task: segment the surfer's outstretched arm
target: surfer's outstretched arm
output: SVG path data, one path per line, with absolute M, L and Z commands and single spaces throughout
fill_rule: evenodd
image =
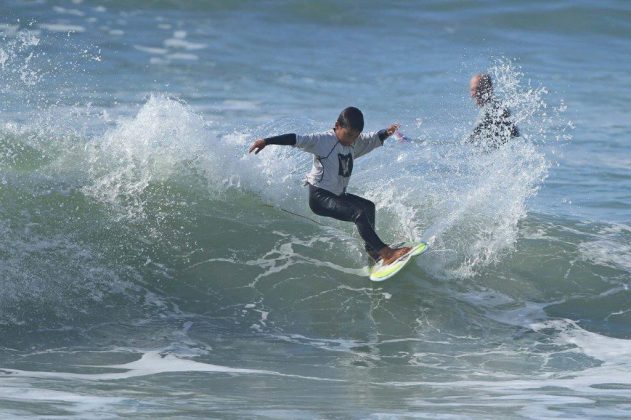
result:
M 296 144 L 296 134 L 291 133 L 272 137 L 261 139 L 256 140 L 249 149 L 250 154 L 253 150 L 257 154 L 262 150 L 268 145 L 272 144 L 279 145 L 292 145 L 292 146 Z

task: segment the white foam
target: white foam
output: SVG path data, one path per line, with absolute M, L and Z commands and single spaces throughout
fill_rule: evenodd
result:
M 202 156 L 204 139 L 208 136 L 205 121 L 199 116 L 193 113 L 182 103 L 162 97 L 151 97 L 134 118 L 122 121 L 113 129 L 108 131 L 100 141 L 88 145 L 88 169 L 92 182 L 83 189 L 86 193 L 116 208 L 120 217 L 129 218 L 141 218 L 145 216 L 144 207 L 145 203 L 139 198 L 152 182 L 166 179 L 176 173 L 182 162 Z
M 81 17 L 85 16 L 85 14 L 83 11 L 76 9 L 67 9 L 62 7 L 56 6 L 54 6 L 53 9 L 56 13 L 69 15 Z
M 6 382 L 0 388 L 0 400 L 16 402 L 27 406 L 35 402 L 51 403 L 58 406 L 65 402 L 71 410 L 77 413 L 88 414 L 93 415 L 99 412 L 110 412 L 112 406 L 118 404 L 123 403 L 127 398 L 101 396 L 95 395 L 85 395 L 81 393 L 75 393 L 64 391 L 46 389 L 41 386 L 35 387 L 23 381 L 16 382 L 14 377 L 11 382 Z M 16 417 L 25 415 L 29 416 L 33 414 L 28 409 L 16 409 Z M 6 416 L 7 411 L 3 409 L 3 412 Z M 0 369 L 0 379 L 3 373 Z
M 353 348 L 366 345 L 366 343 L 360 341 L 348 339 L 341 339 L 313 338 L 298 334 L 290 334 L 288 335 L 274 335 L 273 337 L 276 339 L 292 343 L 306 345 L 323 350 L 334 352 L 353 353 Z M 368 292 L 368 289 L 362 289 L 361 292 L 365 291 Z
M 190 61 L 196 61 L 200 58 L 197 55 L 188 53 L 176 53 L 172 54 L 167 54 L 166 58 L 171 61 L 175 60 Z
M 270 375 L 297 378 L 320 381 L 332 381 L 337 382 L 341 380 L 307 376 L 287 374 L 266 370 L 234 368 L 195 361 L 178 357 L 172 354 L 163 354 L 158 351 L 150 351 L 143 354 L 138 360 L 124 364 L 101 366 L 89 366 L 117 370 L 123 370 L 123 372 L 97 373 L 81 373 L 32 371 L 1 368 L 0 375 L 4 374 L 17 377 L 22 377 L 60 379 L 70 379 L 104 381 L 126 379 L 130 378 L 177 372 L 196 372 L 253 375 Z
M 202 372 L 225 373 L 256 374 L 276 374 L 275 372 L 258 370 L 231 368 L 223 366 L 202 363 L 180 358 L 169 354 L 163 355 L 157 352 L 149 352 L 142 355 L 140 359 L 136 361 L 119 365 L 97 366 L 100 367 L 125 370 L 125 372 L 91 374 L 60 372 L 29 371 L 13 369 L 2 369 L 3 372 L 22 377 L 70 379 L 105 380 L 114 380 L 153 375 L 162 373 L 175 372 Z
M 373 386 L 404 388 L 417 387 L 423 390 L 433 390 L 433 394 L 440 395 L 440 391 L 466 390 L 478 394 L 475 398 L 456 402 L 449 399 L 431 401 L 419 398 L 417 404 L 441 407 L 486 407 L 487 410 L 500 407 L 517 408 L 522 407 L 522 413 L 527 414 L 529 418 L 544 418 L 558 411 L 561 407 L 572 408 L 578 413 L 596 406 L 602 399 L 628 399 L 631 395 L 631 380 L 626 369 L 611 369 L 607 367 L 599 367 L 576 372 L 550 373 L 514 376 L 513 378 L 495 378 L 491 375 L 485 380 L 463 380 L 438 382 L 430 381 L 388 382 L 372 383 Z M 622 403 L 617 406 L 623 409 Z
M 631 272 L 631 245 L 629 245 L 629 240 L 631 236 L 631 229 L 628 225 L 622 224 L 611 224 L 600 230 L 596 236 L 598 239 L 582 242 L 577 246 L 583 260 L 592 262 L 599 265 L 607 267 L 611 267 Z
M 63 32 L 65 33 L 76 32 L 78 33 L 85 32 L 84 26 L 59 23 L 40 23 L 38 26 L 41 28 L 51 32 Z
M 169 61 L 165 59 L 157 57 L 151 57 L 149 61 L 150 64 L 155 65 L 165 65 L 169 63 Z
M 1 33 L 5 36 L 14 36 L 17 32 L 19 28 L 19 25 L 15 25 L 3 23 L 0 23 L 0 33 Z
M 314 249 L 316 242 L 328 242 L 327 238 L 319 236 L 308 240 L 302 240 L 296 237 L 290 237 L 288 241 L 284 241 L 262 256 L 258 259 L 245 261 L 245 264 L 258 267 L 264 270 L 262 273 L 258 274 L 248 286 L 255 287 L 260 280 L 271 275 L 276 274 L 292 267 L 297 264 L 308 264 L 311 266 L 330 269 L 347 274 L 364 277 L 368 275 L 368 267 L 356 268 L 351 268 L 342 266 L 329 261 L 324 261 L 294 252 L 294 245 L 300 245 L 308 249 Z
M 607 266 L 619 268 L 631 272 L 631 246 L 627 243 L 621 243 L 611 240 L 602 239 L 596 241 L 586 242 L 579 244 L 579 251 L 582 255 L 583 259 L 602 266 Z
M 133 45 L 133 48 L 140 51 L 150 53 L 148 54 L 163 55 L 165 54 L 169 51 L 165 48 L 151 47 L 139 45 Z
M 259 109 L 259 104 L 255 102 L 251 101 L 234 99 L 229 99 L 222 102 L 221 108 L 225 110 L 255 111 Z
M 4 50 L 0 49 L 0 67 L 4 67 L 5 63 L 8 61 L 9 57 L 9 56 Z
M 631 340 L 609 337 L 588 331 L 582 328 L 574 321 L 567 319 L 560 319 L 531 324 L 531 328 L 536 331 L 540 331 L 546 329 L 552 329 L 558 331 L 558 336 L 557 341 L 563 344 L 573 344 L 582 352 L 587 355 L 603 362 L 609 366 L 623 368 L 631 370 Z M 631 383 L 631 376 L 624 383 Z
M 198 50 L 206 48 L 207 46 L 206 44 L 189 42 L 181 38 L 176 37 L 174 38 L 169 38 L 163 42 L 164 46 L 168 48 L 183 49 L 189 51 Z

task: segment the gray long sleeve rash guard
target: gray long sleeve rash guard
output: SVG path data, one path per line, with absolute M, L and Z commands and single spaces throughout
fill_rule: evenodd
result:
M 348 185 L 353 168 L 353 160 L 383 145 L 383 141 L 388 137 L 385 130 L 371 133 L 362 133 L 351 146 L 342 145 L 337 138 L 333 129 L 326 132 L 306 135 L 284 135 L 265 139 L 266 144 L 279 144 L 292 145 L 314 155 L 312 168 L 306 177 L 306 182 L 316 187 L 327 190 L 339 196 L 344 193 Z

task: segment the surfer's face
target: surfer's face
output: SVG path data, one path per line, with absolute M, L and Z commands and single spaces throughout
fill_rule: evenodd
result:
M 361 133 L 360 131 L 350 128 L 343 127 L 336 121 L 334 132 L 335 131 L 336 136 L 340 142 L 344 145 L 350 145 L 358 138 Z

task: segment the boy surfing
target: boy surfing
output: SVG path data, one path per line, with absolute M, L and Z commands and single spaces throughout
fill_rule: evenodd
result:
M 399 126 L 395 124 L 377 132 L 363 134 L 364 120 L 362 112 L 354 107 L 347 107 L 340 114 L 333 129 L 323 133 L 305 135 L 287 134 L 255 140 L 248 151 L 257 154 L 268 145 L 285 145 L 297 147 L 314 155 L 312 168 L 306 177 L 306 183 L 309 187 L 309 205 L 314 214 L 339 220 L 354 222 L 365 244 L 366 251 L 376 261 L 382 260 L 383 264 L 387 265 L 407 254 L 412 249 L 408 247 L 392 248 L 382 242 L 375 231 L 375 204 L 364 198 L 346 192 L 353 168 L 353 160 L 383 145 L 384 140 L 394 134 Z

